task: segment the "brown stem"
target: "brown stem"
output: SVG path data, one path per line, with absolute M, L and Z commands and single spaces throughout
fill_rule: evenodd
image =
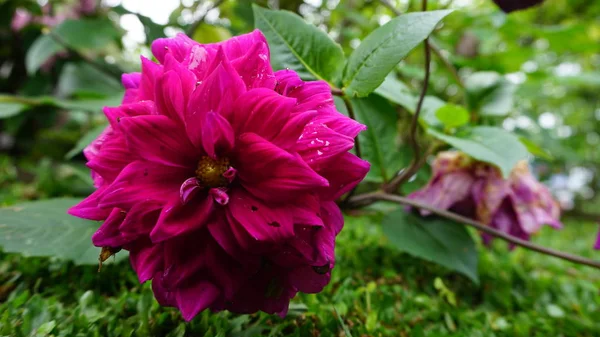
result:
M 429 147 L 423 156 L 415 156 L 407 168 L 394 177 L 389 183 L 383 186 L 383 190 L 388 193 L 392 193 L 396 191 L 399 187 L 407 181 L 427 162 L 427 158 L 437 150 L 442 143 L 437 142 L 433 142 Z
M 390 194 L 379 191 L 355 196 L 350 199 L 350 204 L 357 205 L 367 205 L 377 201 L 388 201 L 410 206 L 419 209 L 426 210 L 441 217 L 455 221 L 466 225 L 518 246 L 547 255 L 575 263 L 588 266 L 595 268 L 600 269 L 600 262 L 580 256 L 562 252 L 535 244 L 497 230 L 484 224 L 449 211 L 444 210 L 416 201 L 403 197 Z
M 440 50 L 435 44 L 433 41 L 429 41 L 429 43 L 431 50 L 440 60 L 443 63 L 446 68 L 450 73 L 458 85 L 464 90 L 465 86 L 462 80 L 459 75 L 457 70 L 448 59 L 443 56 Z
M 344 95 L 343 91 L 341 89 L 337 88 L 331 88 L 331 91 L 332 95 L 336 96 L 340 96 L 340 97 Z

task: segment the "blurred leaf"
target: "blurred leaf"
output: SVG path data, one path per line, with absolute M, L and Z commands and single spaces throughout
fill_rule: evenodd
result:
M 223 27 L 201 23 L 194 32 L 192 38 L 196 41 L 202 43 L 214 43 L 223 41 L 228 39 L 232 37 L 231 33 Z
M 0 119 L 2 119 L 12 117 L 18 115 L 19 113 L 27 108 L 27 105 L 20 103 L 16 102 L 4 101 L 3 98 L 5 98 L 0 96 Z
M 487 116 L 504 116 L 511 112 L 514 106 L 514 94 L 517 86 L 505 79 L 497 73 L 487 71 L 485 72 L 477 72 L 468 77 L 465 84 L 467 92 L 467 100 L 469 105 L 472 110 L 478 111 L 480 115 Z
M 130 14 L 135 16 L 139 19 L 143 26 L 146 37 L 146 41 L 149 42 L 153 41 L 156 39 L 165 37 L 164 30 L 165 27 L 161 25 L 156 23 L 150 18 L 146 16 L 142 15 L 138 13 L 132 12 L 126 9 L 121 5 L 112 8 L 112 12 L 113 11 L 121 15 Z
M 344 64 L 344 56 L 341 47 L 337 44 L 322 30 L 306 22 L 299 16 L 291 12 L 269 10 L 253 4 L 255 27 L 261 30 L 267 38 L 271 52 L 271 62 L 274 69 L 279 70 L 288 68 L 297 72 L 302 79 L 322 79 L 331 83 L 337 81 L 341 75 L 341 71 Z
M 92 245 L 91 236 L 100 226 L 99 222 L 83 220 L 67 214 L 67 209 L 81 201 L 80 199 L 66 198 L 21 203 L 7 208 L 0 208 L 0 245 L 6 252 L 16 252 L 28 256 L 49 256 L 71 260 L 78 264 L 98 264 L 98 256 L 100 249 Z M 121 258 L 127 254 L 119 253 L 116 257 Z
M 465 125 L 469 122 L 470 118 L 469 113 L 464 107 L 449 103 L 439 108 L 435 113 L 435 115 L 439 121 L 440 121 L 448 128 L 454 128 Z
M 32 45 L 27 51 L 25 58 L 26 69 L 29 75 L 33 74 L 46 62 L 53 56 L 57 53 L 66 50 L 66 49 L 57 43 L 48 35 L 41 35 L 36 39 Z
M 94 67 L 86 63 L 68 63 L 63 67 L 57 87 L 58 92 L 61 97 L 67 97 L 76 94 L 107 95 L 112 95 L 123 92 L 122 85 L 114 77 L 110 76 Z
M 65 159 L 71 159 L 78 154 L 82 152 L 84 148 L 88 145 L 94 140 L 106 129 L 107 125 L 101 125 L 92 129 L 86 133 L 83 137 L 79 139 L 74 147 L 65 155 Z
M 516 136 L 502 129 L 496 127 L 478 126 L 477 127 L 465 128 L 453 136 L 447 135 L 433 129 L 428 129 L 427 132 L 433 136 L 451 145 L 461 151 L 478 160 L 492 164 L 499 167 L 504 177 L 508 177 L 510 173 L 518 161 L 527 158 L 528 152 L 525 146 L 519 140 Z
M 110 42 L 120 37 L 120 33 L 109 18 L 102 19 L 83 19 L 77 20 L 67 19 L 54 28 L 49 34 L 41 35 L 28 50 L 26 56 L 26 66 L 28 74 L 33 74 L 48 60 L 59 52 L 67 50 L 62 44 L 74 49 L 98 49 L 104 47 Z
M 519 139 L 525 146 L 529 152 L 530 153 L 535 156 L 541 158 L 551 161 L 552 160 L 554 160 L 554 157 L 546 150 L 540 147 L 540 146 L 529 139 L 525 137 L 519 137 Z
M 365 179 L 376 182 L 386 182 L 404 165 L 403 158 L 399 150 L 397 143 L 397 124 L 398 120 L 396 112 L 392 106 L 384 99 L 378 96 L 374 95 L 367 98 L 355 98 L 351 100 L 357 120 L 366 125 L 368 129 L 358 135 L 363 158 L 371 163 L 371 168 Z
M 452 12 L 452 10 L 441 10 L 438 11 L 407 13 L 393 19 L 384 25 L 375 30 L 366 37 L 359 46 L 350 56 L 344 74 L 344 80 L 345 90 L 349 95 L 363 97 L 375 90 L 384 80 L 393 68 L 413 49 L 426 38 L 443 18 Z
M 71 100 L 55 100 L 54 104 L 63 108 L 73 110 L 81 110 L 100 113 L 104 107 L 108 106 L 111 107 L 120 106 L 123 95 L 121 94 L 112 96 L 108 97 L 99 99 Z
M 474 242 L 469 233 L 463 225 L 447 219 L 437 218 L 424 218 L 408 213 L 403 209 L 399 209 L 386 216 L 383 220 L 383 230 L 392 246 L 411 255 L 436 263 L 465 275 L 475 283 L 479 284 L 477 269 L 478 261 L 478 254 Z

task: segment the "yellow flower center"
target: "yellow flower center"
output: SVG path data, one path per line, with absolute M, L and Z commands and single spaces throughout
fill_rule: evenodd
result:
M 225 187 L 228 185 L 228 181 L 223 175 L 230 167 L 230 163 L 228 158 L 224 158 L 214 159 L 208 156 L 204 156 L 199 160 L 197 168 L 195 172 L 198 180 L 201 186 L 213 188 L 218 187 Z

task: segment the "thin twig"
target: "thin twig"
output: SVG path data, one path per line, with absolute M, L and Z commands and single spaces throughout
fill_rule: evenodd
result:
M 396 192 L 397 188 L 403 184 L 410 179 L 413 175 L 417 173 L 420 168 L 427 162 L 427 158 L 437 150 L 441 144 L 437 141 L 431 144 L 423 156 L 419 156 L 418 161 L 415 161 L 414 157 L 408 167 L 397 175 L 387 184 L 383 186 L 383 191 L 390 193 Z
M 331 88 L 331 91 L 332 95 L 337 96 L 343 96 L 344 94 L 342 90 L 338 88 Z
M 351 198 L 350 204 L 357 205 L 367 205 L 380 200 L 394 202 L 399 204 L 406 205 L 419 209 L 428 211 L 441 217 L 455 221 L 466 225 L 518 246 L 547 255 L 572 262 L 578 264 L 584 265 L 600 269 L 600 262 L 580 256 L 562 252 L 529 242 L 495 229 L 482 223 L 465 217 L 449 211 L 444 210 L 413 200 L 403 197 L 390 194 L 379 191 L 376 192 L 358 195 Z
M 440 50 L 433 41 L 429 41 L 429 45 L 431 49 L 431 50 L 440 60 L 441 61 L 452 76 L 457 84 L 463 89 L 465 88 L 465 85 L 459 75 L 457 70 L 447 58 L 443 56 L 443 55 Z
M 223 3 L 226 1 L 224 0 L 217 0 L 217 1 L 213 3 L 213 5 L 206 10 L 203 15 L 196 20 L 188 29 L 186 32 L 188 36 L 192 37 L 194 33 L 204 20 L 207 14 L 212 10 L 218 7 Z M 194 12 L 196 12 L 199 7 L 203 2 L 202 0 L 199 0 Z
M 74 55 L 81 60 L 100 71 L 116 79 L 120 82 L 122 73 L 121 71 L 116 71 L 109 67 L 103 64 L 96 61 L 90 57 L 80 52 L 72 47 L 58 35 L 50 31 L 48 34 L 52 40 L 53 40 L 64 48 L 70 53 Z

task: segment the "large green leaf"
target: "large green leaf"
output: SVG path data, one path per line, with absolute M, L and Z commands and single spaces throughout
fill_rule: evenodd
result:
M 23 203 L 10 207 L 0 209 L 0 246 L 7 252 L 16 252 L 28 256 L 51 256 L 71 260 L 78 264 L 94 264 L 98 263 L 99 248 L 93 246 L 91 240 L 92 235 L 101 224 L 97 222 L 79 219 L 67 214 L 67 209 L 78 203 L 81 199 L 67 198 L 61 198 Z M 120 253 L 119 258 L 127 255 Z
M 478 284 L 479 280 L 477 271 L 478 255 L 474 241 L 463 225 L 446 219 L 436 218 L 424 218 L 408 213 L 401 208 L 387 215 L 383 220 L 383 230 L 389 242 L 393 247 L 417 257 L 436 263 L 463 274 Z
M 119 32 L 110 19 L 107 18 L 103 19 L 85 19 L 75 20 L 69 19 L 64 21 L 52 30 L 50 34 L 42 35 L 36 40 L 28 51 L 26 57 L 26 67 L 29 74 L 34 73 L 47 61 L 58 52 L 66 50 L 64 45 L 77 50 L 86 49 L 97 49 L 105 47 L 108 43 L 120 37 Z
M 276 70 L 288 68 L 297 72 L 302 79 L 322 79 L 330 82 L 334 82 L 339 79 L 345 61 L 342 49 L 325 32 L 314 26 L 305 22 L 302 18 L 292 12 L 269 10 L 253 4 L 255 27 L 261 30 L 267 38 L 271 52 L 271 63 Z
M 447 135 L 433 129 L 428 129 L 428 133 L 437 138 L 451 145 L 461 151 L 478 160 L 486 162 L 495 165 L 499 167 L 504 177 L 507 177 L 518 161 L 527 158 L 528 152 L 526 148 L 519 140 L 516 136 L 502 129 L 496 127 L 478 126 L 479 127 L 466 128 L 462 130 L 454 136 Z
M 440 11 L 418 12 L 404 14 L 390 21 L 369 34 L 354 52 L 349 57 L 344 76 L 345 91 L 350 95 L 365 96 L 376 89 L 395 66 L 413 49 L 421 42 L 428 37 L 439 22 L 453 10 L 438 10 Z
M 367 98 L 356 98 L 352 99 L 351 103 L 355 113 L 356 119 L 367 126 L 367 130 L 358 135 L 363 158 L 371 163 L 371 168 L 366 178 L 368 180 L 378 182 L 383 182 L 387 181 L 405 164 L 404 159 L 399 150 L 398 142 L 397 125 L 398 119 L 395 109 L 384 99 L 375 95 Z

